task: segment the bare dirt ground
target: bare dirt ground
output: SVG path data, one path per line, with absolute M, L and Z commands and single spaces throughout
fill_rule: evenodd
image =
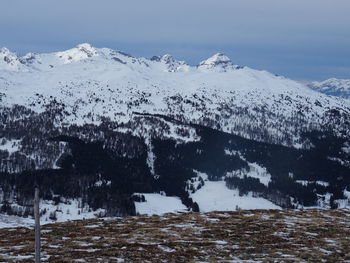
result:
M 258 210 L 254 211 L 169 214 L 162 216 L 142 216 L 99 220 L 95 219 L 75 221 L 45 225 L 42 229 L 43 261 L 55 263 L 78 262 L 254 262 L 350 262 L 350 210 L 312 210 L 296 211 L 292 210 L 276 211 Z M 33 262 L 34 248 L 34 230 L 27 228 L 9 228 L 0 230 L 0 262 Z

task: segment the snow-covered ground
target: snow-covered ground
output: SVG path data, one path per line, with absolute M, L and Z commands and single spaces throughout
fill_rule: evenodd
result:
M 239 196 L 239 190 L 232 190 L 227 188 L 224 181 L 210 181 L 206 180 L 206 174 L 198 173 L 205 181 L 204 185 L 194 193 L 190 193 L 190 197 L 199 205 L 200 212 L 221 211 L 230 211 L 240 209 L 280 209 L 280 207 L 263 198 L 255 197 L 250 193 L 244 196 Z M 137 194 L 145 196 L 146 202 L 135 202 L 136 212 L 140 214 L 147 214 L 149 215 L 156 214 L 160 215 L 165 213 L 172 212 L 187 211 L 187 208 L 183 205 L 178 197 L 171 197 L 155 193 L 153 194 Z
M 308 85 L 313 89 L 326 94 L 335 96 L 339 96 L 341 97 L 350 99 L 350 80 L 348 79 L 341 79 L 332 78 L 319 82 L 318 81 L 309 83 Z
M 0 141 L 0 151 L 6 151 L 11 155 L 13 153 L 18 151 L 20 147 L 20 144 L 21 140 L 9 140 L 3 139 L 1 140 Z
M 229 172 L 226 175 L 226 177 L 238 177 L 242 179 L 245 176 L 255 178 L 259 180 L 260 182 L 266 186 L 268 186 L 269 182 L 271 182 L 271 174 L 268 173 L 266 168 L 259 165 L 260 164 L 248 162 L 240 152 L 236 151 L 231 151 L 226 149 L 225 152 L 226 155 L 238 155 L 240 158 L 248 163 L 249 168 L 247 171 L 246 169 Z
M 346 199 L 335 200 L 335 201 L 338 205 L 339 208 L 346 209 L 350 209 L 350 190 L 349 192 L 347 187 L 343 192 L 344 196 Z
M 41 216 L 40 221 L 42 225 L 51 223 L 60 222 L 64 222 L 74 220 L 78 220 L 96 218 L 100 217 L 105 215 L 105 211 L 101 209 L 94 211 L 87 206 L 88 205 L 82 206 L 81 199 L 67 199 L 55 205 L 53 201 L 41 200 L 40 205 L 40 210 Z M 34 219 L 31 217 L 9 216 L 10 215 L 0 214 L 0 228 L 16 227 L 20 226 L 27 227 L 32 227 L 34 224 Z M 19 207 L 16 205 L 12 205 L 12 207 Z
M 343 152 L 349 155 L 350 157 L 350 143 L 348 142 L 347 141 L 344 145 L 344 147 L 342 147 Z
M 147 193 L 141 193 L 141 195 L 145 196 L 145 198 L 146 202 L 135 202 L 136 211 L 138 214 L 142 214 L 155 215 L 153 214 L 161 215 L 166 213 L 183 211 L 187 211 L 187 207 L 183 205 L 179 197 L 171 197 L 160 194 L 155 193 L 151 194 L 152 193 L 145 194 Z
M 310 184 L 316 184 L 327 187 L 328 185 L 329 187 L 329 183 L 324 181 L 319 180 L 315 181 L 300 180 L 296 180 L 296 183 L 298 183 L 304 186 L 306 186 Z
M 69 199 L 56 205 L 55 205 L 53 201 L 42 200 L 40 204 L 40 208 L 41 212 L 46 211 L 41 217 L 41 222 L 44 223 L 63 222 L 71 220 L 75 220 L 84 219 L 94 218 L 105 215 L 105 211 L 103 209 L 99 209 L 96 211 L 94 211 L 87 206 L 82 206 L 81 199 Z
M 249 163 L 248 161 L 249 168 L 248 172 L 246 169 L 229 172 L 226 175 L 226 177 L 237 177 L 242 179 L 245 177 L 244 176 L 258 179 L 260 182 L 260 183 L 266 185 L 264 186 L 268 186 L 269 182 L 271 182 L 271 175 L 267 172 L 266 168 L 265 168 L 261 166 L 256 163 Z
M 34 224 L 34 219 L 30 218 L 25 218 L 17 216 L 11 216 L 3 214 L 0 214 L 0 228 L 4 228 L 21 227 L 19 226 L 26 227 L 32 227 Z
M 232 190 L 227 188 L 224 181 L 205 181 L 205 185 L 193 194 L 191 194 L 193 201 L 198 203 L 201 212 L 220 211 L 228 211 L 240 209 L 280 209 L 280 207 L 265 199 L 253 197 L 252 194 L 245 196 L 239 196 L 239 190 Z

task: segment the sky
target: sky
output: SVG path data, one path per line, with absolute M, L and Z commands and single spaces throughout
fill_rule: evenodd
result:
M 125 52 L 135 56 L 149 57 L 169 53 L 179 60 L 184 60 L 192 66 L 218 52 L 223 52 L 237 64 L 270 71 L 276 74 L 299 80 L 323 80 L 331 77 L 350 78 L 350 0 L 166 0 L 35 0 L 1 0 L 0 25 L 0 47 L 6 47 L 20 55 L 30 52 L 51 52 L 64 50 L 86 42 L 96 47 L 107 47 Z

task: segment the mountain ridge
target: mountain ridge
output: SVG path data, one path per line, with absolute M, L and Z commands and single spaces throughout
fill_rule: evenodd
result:
M 132 58 L 136 59 L 137 58 L 121 51 L 115 50 L 108 48 L 94 48 L 91 44 L 87 43 L 81 43 L 70 49 L 64 51 L 60 51 L 47 53 L 28 53 L 22 56 L 18 56 L 17 54 L 12 52 L 6 47 L 0 48 L 0 54 L 4 57 L 10 56 L 14 59 L 19 61 L 23 65 L 28 65 L 31 63 L 27 63 L 28 57 L 32 61 L 36 59 L 40 59 L 41 56 L 45 57 L 49 56 L 58 57 L 64 65 L 72 62 L 76 62 L 97 56 L 103 57 L 107 59 L 113 59 L 113 54 L 120 54 L 126 57 Z M 222 53 L 217 53 L 207 59 L 200 62 L 194 68 L 202 65 L 213 66 L 221 64 L 221 63 L 233 65 L 232 61 L 226 56 Z M 146 58 L 140 57 L 140 60 L 156 61 L 158 62 L 162 61 L 169 65 L 170 62 L 174 63 L 178 63 L 180 65 L 189 65 L 185 62 L 176 60 L 171 54 L 167 54 L 160 56 L 154 56 L 150 58 Z M 4 61 L 8 63 L 6 58 Z
M 1 71 L 2 103 L 25 105 L 35 111 L 43 111 L 48 104 L 57 101 L 64 105 L 70 116 L 66 116 L 68 122 L 93 122 L 102 116 L 117 120 L 130 119 L 130 112 L 139 111 L 172 115 L 181 108 L 183 117 L 200 124 L 207 115 L 224 131 L 236 133 L 233 127 L 244 120 L 232 120 L 232 109 L 236 108 L 258 117 L 254 126 L 260 125 L 263 118 L 269 122 L 275 122 L 274 118 L 263 115 L 281 114 L 289 119 L 296 117 L 309 119 L 305 122 L 315 121 L 315 125 L 325 125 L 327 112 L 336 109 L 342 114 L 348 114 L 350 110 L 350 103 L 341 99 L 324 96 L 295 81 L 264 71 L 259 71 L 244 67 L 236 66 L 223 54 L 219 53 L 210 58 L 197 67 L 188 66 L 185 62 L 180 62 L 167 55 L 156 59 L 135 58 L 120 52 L 105 48 L 97 49 L 85 43 L 67 51 L 49 54 L 35 55 L 25 70 L 16 72 Z M 273 128 L 274 124 L 270 123 L 266 126 L 287 137 L 285 130 Z M 263 109 L 264 112 L 257 112 L 253 109 Z M 220 116 L 220 121 L 215 121 L 216 115 Z M 192 115 L 184 114 L 184 110 L 189 111 Z M 299 133 L 289 134 L 291 138 Z M 223 105 L 230 105 L 226 109 Z M 77 116 L 74 121 L 73 116 Z
M 313 89 L 322 93 L 329 95 L 336 96 L 349 99 L 350 97 L 350 80 L 348 79 L 343 79 L 332 78 L 322 81 L 317 81 L 309 83 L 308 86 Z

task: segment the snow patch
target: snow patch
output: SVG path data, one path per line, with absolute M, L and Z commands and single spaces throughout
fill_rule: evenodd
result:
M 347 142 L 343 144 L 345 145 L 342 147 L 342 151 L 345 153 L 350 155 L 350 143 Z
M 346 189 L 344 189 L 343 193 L 345 197 L 349 199 L 350 201 L 350 191 L 349 191 Z
M 71 220 L 85 219 L 94 218 L 101 216 L 105 214 L 105 209 L 99 209 L 94 211 L 86 205 L 82 205 L 82 201 L 80 197 L 79 199 L 71 199 L 61 200 L 65 202 L 61 202 L 56 204 L 52 201 L 45 200 L 41 200 L 40 204 L 41 218 L 41 223 L 63 222 Z
M 2 214 L 0 214 L 0 228 L 12 228 L 20 226 L 25 227 L 29 227 L 33 226 L 34 222 L 35 221 L 31 218 L 26 218 L 17 216 L 13 216 Z
M 161 215 L 167 213 L 183 211 L 187 211 L 187 206 L 183 205 L 180 199 L 181 198 L 175 197 L 165 196 L 160 194 L 154 193 L 137 193 L 138 195 L 142 195 L 144 196 L 146 201 L 144 202 L 135 202 L 136 212 L 136 213 L 140 214 L 155 215 Z
M 7 151 L 9 154 L 10 155 L 18 151 L 19 151 L 20 147 L 21 140 L 14 140 L 16 139 L 11 140 L 7 140 L 3 138 L 4 139 L 0 140 L 0 151 Z
M 220 211 L 228 211 L 240 209 L 280 209 L 280 207 L 265 199 L 261 198 L 253 197 L 251 192 L 246 196 L 239 196 L 239 190 L 232 190 L 227 188 L 224 181 L 205 181 L 204 186 L 193 194 L 190 195 L 194 202 L 198 202 L 197 203 L 201 212 Z
M 296 180 L 295 182 L 304 186 L 308 186 L 310 184 L 315 184 L 327 187 L 329 186 L 329 182 L 327 182 L 319 180 L 315 181 L 301 180 Z
M 244 178 L 244 176 L 255 178 L 259 180 L 260 182 L 266 186 L 268 186 L 269 182 L 271 182 L 271 175 L 268 173 L 266 168 L 259 165 L 259 164 L 255 163 L 251 163 L 246 160 L 240 152 L 231 150 L 225 149 L 225 154 L 228 155 L 234 156 L 238 156 L 243 160 L 247 162 L 249 167 L 249 172 L 245 169 L 237 170 L 238 171 L 228 172 L 225 177 L 238 177 L 242 179 Z

